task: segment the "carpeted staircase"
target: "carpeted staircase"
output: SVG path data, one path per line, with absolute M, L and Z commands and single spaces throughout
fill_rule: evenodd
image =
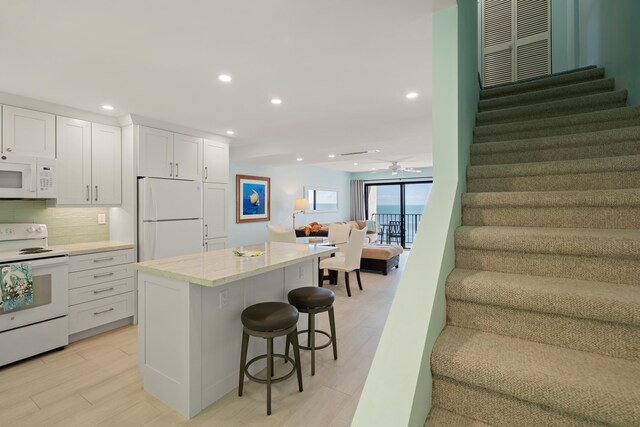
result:
M 613 79 L 604 77 L 604 70 L 596 67 L 541 79 L 482 91 L 468 170 L 468 193 L 462 197 L 463 225 L 456 232 L 456 267 L 446 283 L 447 325 L 436 342 L 431 361 L 433 376 L 433 406 L 425 426 L 640 426 L 640 107 L 626 107 L 626 90 L 616 90 Z

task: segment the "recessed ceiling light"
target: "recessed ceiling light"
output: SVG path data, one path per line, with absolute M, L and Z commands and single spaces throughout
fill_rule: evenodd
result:
M 271 100 L 271 103 L 275 105 L 279 105 L 282 104 L 282 100 L 277 98 L 275 98 Z
M 360 163 L 354 162 L 353 165 L 356 166 Z
M 102 105 L 102 109 L 110 111 L 114 110 L 114 107 L 110 105 Z
M 405 95 L 407 99 L 413 99 L 417 98 L 419 94 L 416 92 L 410 92 Z
M 234 135 L 235 133 L 236 132 L 232 130 L 228 130 L 227 129 L 226 134 L 230 135 Z
M 224 74 L 220 74 L 218 77 L 218 79 L 222 82 L 223 82 L 227 83 L 232 81 L 232 80 L 231 76 Z
M 328 158 L 335 158 L 335 154 L 330 154 L 329 153 Z
M 295 159 L 297 160 L 295 161 L 301 161 L 304 159 L 299 157 Z

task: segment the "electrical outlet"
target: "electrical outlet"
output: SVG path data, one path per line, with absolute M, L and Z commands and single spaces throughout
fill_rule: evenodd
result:
M 106 224 L 106 215 L 104 214 L 98 214 L 98 223 L 99 225 L 103 225 Z
M 228 289 L 223 289 L 225 290 L 221 290 L 219 294 L 219 308 L 223 308 L 227 306 L 229 301 L 228 293 Z

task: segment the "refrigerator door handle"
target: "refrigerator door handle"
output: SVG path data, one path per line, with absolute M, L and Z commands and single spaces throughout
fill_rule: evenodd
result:
M 173 175 L 173 162 L 169 162 L 169 169 L 170 167 L 169 176 L 172 177 Z
M 179 175 L 179 165 L 176 161 L 175 166 L 176 164 L 176 172 L 175 176 L 178 177 Z
M 205 224 L 205 237 L 208 237 L 208 224 Z

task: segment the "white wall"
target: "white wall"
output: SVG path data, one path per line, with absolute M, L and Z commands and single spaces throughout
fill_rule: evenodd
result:
M 280 224 L 288 228 L 292 228 L 292 214 L 295 199 L 304 197 L 304 186 L 315 186 L 336 188 L 338 192 L 338 212 L 310 214 L 296 214 L 296 227 L 315 221 L 319 223 L 326 223 L 348 220 L 350 214 L 349 189 L 351 177 L 349 173 L 320 167 L 299 165 L 273 167 L 243 163 L 237 163 L 231 162 L 230 167 L 229 200 L 229 214 L 230 222 L 228 247 L 232 247 L 264 242 L 268 237 L 266 227 L 267 222 L 260 222 L 236 224 L 236 174 L 270 177 L 271 181 L 271 219 L 270 224 Z

